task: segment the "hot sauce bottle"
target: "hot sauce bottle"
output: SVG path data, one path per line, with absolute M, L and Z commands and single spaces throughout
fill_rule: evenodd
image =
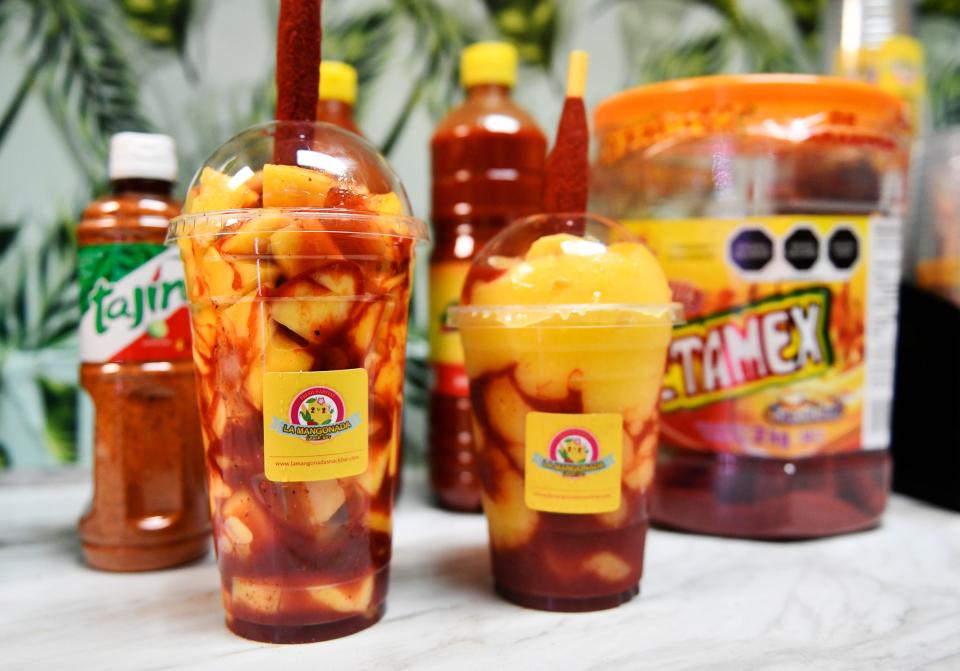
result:
M 170 196 L 177 170 L 174 143 L 167 135 L 121 133 L 112 137 L 109 173 L 113 192 L 91 203 L 78 227 L 78 265 L 82 313 L 80 329 L 81 382 L 94 404 L 94 494 L 90 508 L 79 522 L 84 558 L 94 568 L 117 571 L 152 570 L 180 564 L 202 556 L 208 549 L 209 522 L 204 483 L 204 466 L 191 351 L 190 327 L 182 269 L 177 250 L 163 245 L 169 219 L 179 213 L 180 204 Z
M 431 395 L 429 454 L 431 484 L 436 503 L 445 508 L 462 511 L 480 511 L 479 482 L 475 464 L 468 382 L 463 365 L 463 355 L 458 334 L 446 327 L 446 310 L 457 303 L 473 255 L 494 235 L 516 218 L 539 211 L 547 140 L 531 116 L 513 101 L 510 94 L 517 75 L 517 50 L 507 43 L 477 43 L 464 50 L 461 61 L 461 81 L 466 91 L 466 100 L 441 122 L 432 139 L 432 207 L 434 246 L 430 261 L 430 330 L 431 362 L 434 378 Z
M 357 71 L 347 63 L 337 61 L 323 60 L 320 66 L 319 98 L 317 103 L 316 120 L 333 124 L 362 136 L 363 134 L 354 121 L 354 109 L 357 93 Z

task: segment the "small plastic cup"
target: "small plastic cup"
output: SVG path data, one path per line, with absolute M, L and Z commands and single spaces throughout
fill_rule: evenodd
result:
M 273 138 L 292 134 L 278 124 L 247 131 L 225 145 L 198 175 L 187 202 L 234 204 L 239 197 L 254 207 L 188 214 L 173 221 L 168 238 L 180 246 L 191 310 L 199 403 L 215 541 L 227 625 L 234 633 L 253 640 L 280 643 L 314 642 L 347 635 L 373 625 L 384 614 L 391 549 L 391 517 L 398 464 L 408 310 L 415 245 L 426 237 L 424 222 L 411 217 L 402 187 L 373 149 L 357 136 L 322 125 L 308 126 L 307 150 L 300 151 L 301 166 L 270 167 Z M 297 207 L 296 203 L 319 195 L 356 200 L 352 211 L 330 207 Z M 279 202 L 292 206 L 255 207 Z M 386 213 L 376 212 L 387 200 Z
M 450 322 L 460 330 L 470 384 L 484 512 L 487 516 L 496 591 L 509 601 L 526 607 L 557 611 L 586 611 L 617 607 L 639 593 L 647 522 L 647 493 L 654 475 L 659 394 L 672 325 L 680 312 L 677 303 L 602 302 L 644 292 L 618 291 L 617 268 L 599 263 L 582 272 L 563 267 L 564 255 L 599 255 L 620 242 L 640 242 L 619 225 L 591 215 L 538 215 L 513 224 L 490 242 L 476 259 L 467 280 L 461 306 L 451 309 Z M 575 236 L 556 246 L 556 255 L 538 272 L 515 272 L 518 267 L 529 270 L 527 255 L 536 242 L 554 233 Z M 490 304 L 490 290 L 478 305 L 479 294 L 509 272 L 513 286 L 506 293 L 521 300 L 541 300 L 536 304 Z M 562 298 L 571 282 L 585 282 L 595 303 L 548 303 L 542 299 Z M 651 255 L 652 277 L 666 286 L 662 273 Z

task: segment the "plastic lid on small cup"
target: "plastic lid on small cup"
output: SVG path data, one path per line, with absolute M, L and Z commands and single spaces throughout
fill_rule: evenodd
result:
M 592 214 L 545 214 L 532 216 L 513 223 L 492 239 L 476 256 L 466 279 L 460 305 L 448 309 L 448 325 L 457 328 L 477 327 L 572 326 L 635 326 L 682 322 L 682 304 L 671 301 L 671 292 L 662 268 L 640 238 L 613 221 Z M 575 257 L 566 262 L 563 257 Z
M 331 124 L 320 122 L 272 122 L 247 129 L 227 141 L 206 160 L 194 177 L 188 190 L 183 214 L 171 223 L 168 238 L 225 234 L 240 221 L 274 214 L 323 221 L 317 227 L 359 234 L 388 235 L 426 239 L 426 224 L 412 216 L 407 195 L 397 175 L 381 154 L 364 138 Z
M 174 140 L 169 136 L 161 134 L 134 132 L 121 132 L 112 136 L 110 142 L 108 173 L 110 180 L 129 179 L 151 179 L 174 182 L 177 176 L 176 146 Z

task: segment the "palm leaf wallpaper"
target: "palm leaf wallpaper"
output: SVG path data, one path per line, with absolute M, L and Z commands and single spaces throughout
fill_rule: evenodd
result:
M 79 317 L 74 228 L 83 205 L 106 188 L 106 152 L 110 135 L 121 130 L 154 130 L 174 135 L 180 152 L 182 186 L 211 149 L 241 128 L 271 117 L 274 100 L 272 37 L 278 8 L 273 0 L 0 0 L 0 299 L 0 467 L 37 468 L 88 460 L 89 403 L 77 389 L 76 329 Z M 517 44 L 523 65 L 517 96 L 548 129 L 554 125 L 561 101 L 564 53 L 574 47 L 590 49 L 593 60 L 588 104 L 635 83 L 711 73 L 763 71 L 815 71 L 820 62 L 819 24 L 826 0 L 362 0 L 326 4 L 324 56 L 349 61 L 359 70 L 359 123 L 400 171 L 419 215 L 428 216 L 428 141 L 432 127 L 458 97 L 458 55 L 463 46 L 478 39 L 506 39 Z M 932 115 L 937 126 L 960 122 L 960 1 L 924 0 L 918 3 L 919 33 L 927 48 Z M 418 446 L 426 386 L 424 330 L 415 328 L 410 343 L 408 445 Z M 424 324 L 422 298 L 417 298 L 414 315 Z

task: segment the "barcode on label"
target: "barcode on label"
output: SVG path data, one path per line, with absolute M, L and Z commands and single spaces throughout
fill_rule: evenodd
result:
M 865 379 L 861 436 L 862 449 L 882 449 L 888 446 L 890 434 L 890 417 L 893 391 L 898 305 L 898 292 L 901 258 L 901 223 L 899 219 L 876 217 L 870 220 L 868 228 L 868 256 L 865 327 Z
M 891 411 L 892 403 L 889 401 L 874 401 L 864 406 L 863 421 L 863 434 L 869 436 L 888 436 L 890 431 Z M 886 447 L 885 441 L 883 444 L 863 444 L 864 449 L 882 449 Z

